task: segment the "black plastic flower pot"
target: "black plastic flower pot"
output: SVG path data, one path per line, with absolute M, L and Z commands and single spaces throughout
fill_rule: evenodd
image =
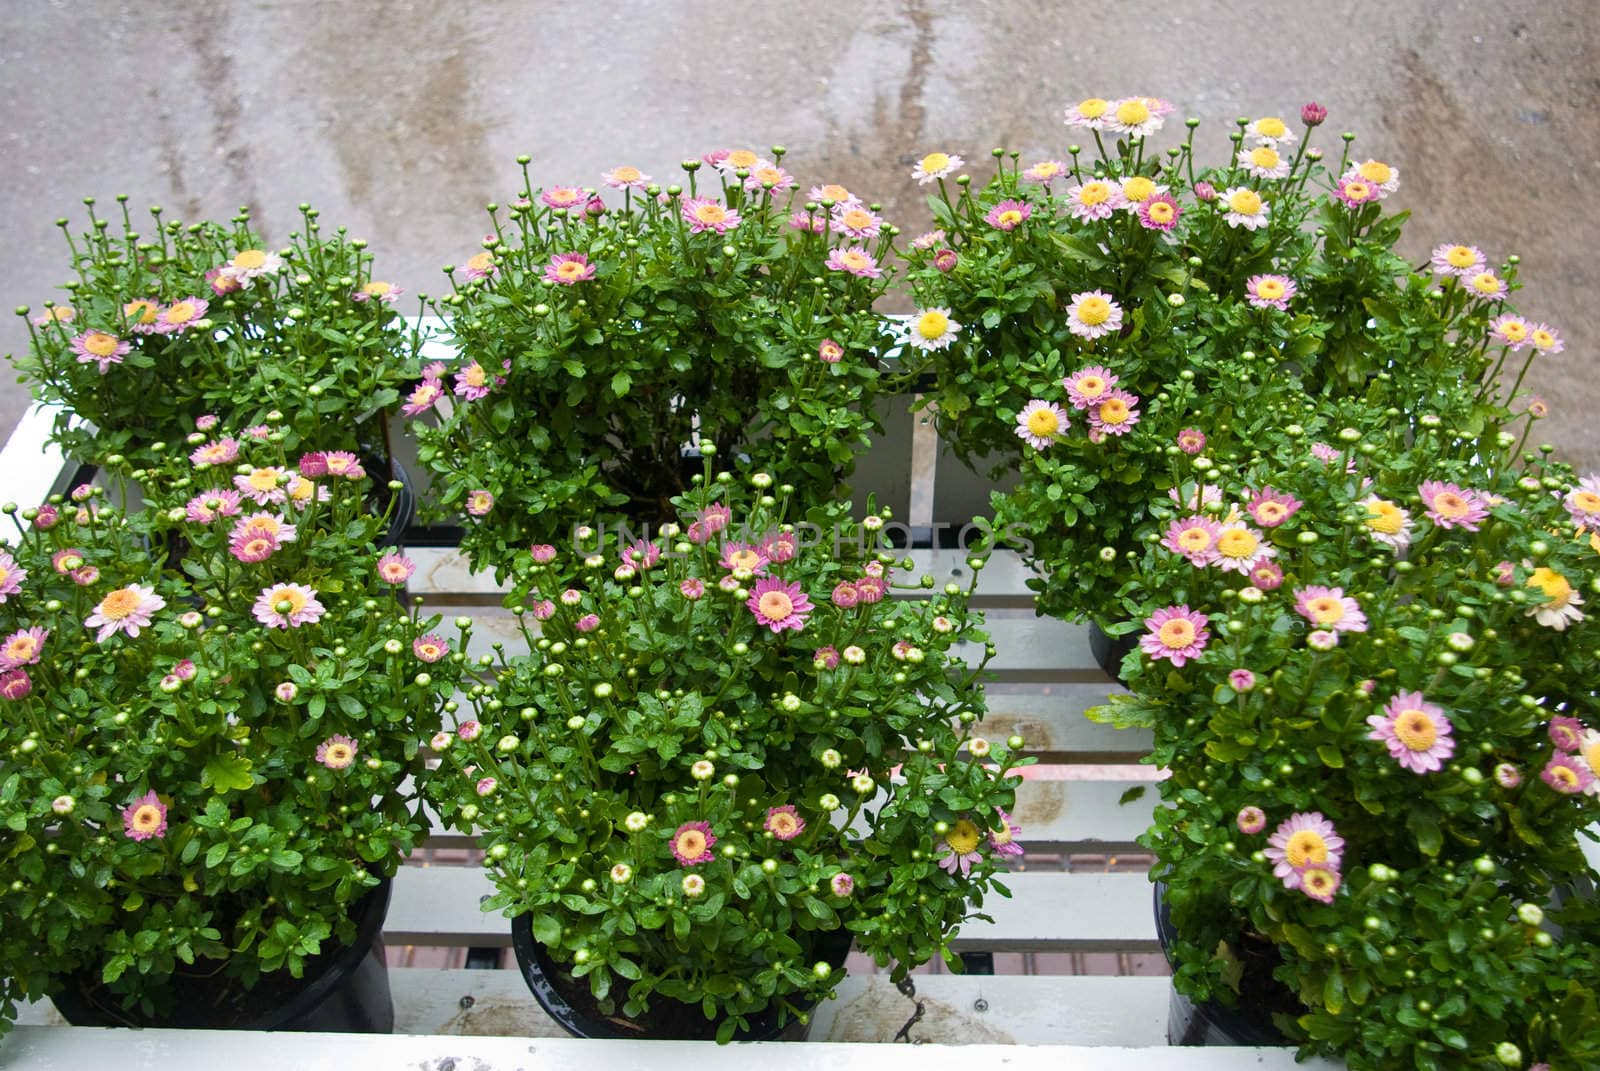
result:
M 351 908 L 359 930 L 351 945 L 328 948 L 306 962 L 303 977 L 294 980 L 286 970 L 263 976 L 251 990 L 209 972 L 174 978 L 175 999 L 169 1016 L 146 1017 L 138 1008 L 128 1009 L 102 986 L 98 968 L 65 978 L 51 1001 L 71 1025 L 369 1033 L 393 1033 L 394 1013 L 382 934 L 393 882 L 386 878 Z
M 656 1040 L 714 1040 L 719 1022 L 706 1019 L 700 1007 L 655 995 L 646 1018 L 638 1021 L 603 1014 L 591 996 L 586 979 L 572 977 L 569 971 L 550 958 L 544 946 L 533 937 L 529 914 L 512 919 L 512 944 L 523 979 L 548 1016 L 576 1038 L 626 1038 Z M 747 1016 L 749 1027 L 734 1034 L 733 1041 L 804 1041 L 807 1026 L 792 1016 L 780 1023 L 780 1008 L 772 1007 Z M 822 934 L 813 958 L 827 961 L 838 971 L 848 954 L 852 937 L 847 930 Z
M 1097 624 L 1091 622 L 1089 626 L 1089 647 L 1097 665 L 1112 679 L 1120 681 L 1121 664 L 1126 655 L 1138 647 L 1137 633 L 1132 633 L 1115 637 L 1110 636 Z
M 413 482 L 409 473 L 397 459 L 391 457 L 386 463 L 375 460 L 363 463 L 377 483 L 377 504 L 380 509 L 387 508 L 392 498 L 394 507 L 390 519 L 390 523 L 381 540 L 381 546 L 397 548 L 403 545 L 407 531 L 412 525 L 416 516 L 416 496 Z M 393 491 L 386 486 L 387 482 L 398 482 L 401 486 Z M 387 480 L 380 476 L 386 469 L 388 473 Z
M 1229 1007 L 1213 1001 L 1197 1002 L 1182 994 L 1173 986 L 1170 993 L 1167 1032 L 1168 1045 L 1220 1047 L 1237 1046 L 1262 1047 L 1293 1045 L 1273 1024 L 1270 1008 L 1258 1003 L 1247 1003 L 1243 998 L 1238 1006 Z M 1172 946 L 1178 937 L 1165 900 L 1166 886 L 1158 881 L 1154 887 L 1154 910 L 1158 937 L 1170 968 L 1172 964 Z M 1269 976 L 1263 979 L 1251 979 L 1261 986 L 1274 991 L 1292 1005 L 1294 996 Z

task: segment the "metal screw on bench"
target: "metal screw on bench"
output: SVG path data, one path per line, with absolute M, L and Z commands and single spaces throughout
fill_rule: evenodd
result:
M 468 994 L 462 996 L 459 1001 L 459 1007 L 463 1010 L 468 1010 L 475 1005 L 475 999 L 472 995 Z
M 975 1011 L 980 1013 L 985 1012 L 990 1008 L 987 1001 L 984 997 L 980 997 L 975 1000 L 973 1007 Z
M 915 1009 L 913 1013 L 892 1038 L 892 1042 L 904 1041 L 911 1044 L 918 1044 L 910 1036 L 910 1029 L 922 1019 L 925 1013 L 925 1003 L 917 999 L 914 981 L 910 976 L 895 984 L 897 989 L 903 996 L 915 1003 Z

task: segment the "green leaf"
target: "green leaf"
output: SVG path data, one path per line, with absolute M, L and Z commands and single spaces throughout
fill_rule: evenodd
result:
M 229 847 L 227 843 L 216 843 L 206 852 L 205 865 L 208 869 L 218 866 L 226 857 Z
M 613 375 L 611 382 L 611 390 L 619 398 L 625 396 L 631 388 L 632 380 L 631 375 L 625 371 L 619 371 Z
M 202 773 L 202 787 L 211 787 L 218 796 L 234 790 L 242 791 L 251 788 L 255 782 L 250 773 L 252 764 L 248 759 L 236 754 L 221 754 L 208 759 Z
M 546 914 L 537 914 L 532 917 L 531 927 L 534 937 L 542 944 L 552 947 L 557 946 L 561 938 L 562 928 L 559 922 L 554 916 Z

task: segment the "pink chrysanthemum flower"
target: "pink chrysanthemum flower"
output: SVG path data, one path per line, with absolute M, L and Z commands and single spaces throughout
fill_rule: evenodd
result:
M 465 510 L 469 515 L 476 517 L 486 516 L 493 508 L 495 500 L 494 495 L 486 489 L 476 489 L 469 492 L 466 499 Z
M 376 301 L 383 304 L 393 304 L 404 294 L 404 290 L 394 284 L 379 280 L 370 280 L 350 295 L 351 300 L 361 304 L 370 301 Z
M 1185 428 L 1180 431 L 1176 438 L 1176 444 L 1182 452 L 1188 455 L 1197 455 L 1203 451 L 1207 442 L 1207 438 L 1201 430 L 1194 428 Z
M 1478 523 L 1488 516 L 1487 504 L 1480 492 L 1462 488 L 1454 484 L 1437 481 L 1424 481 L 1419 487 L 1419 493 L 1426 508 L 1426 517 L 1439 527 L 1449 529 L 1458 527 L 1473 532 L 1478 531 Z
M 643 191 L 651 181 L 651 177 L 643 173 L 636 167 L 622 165 L 611 169 L 601 174 L 602 181 L 605 185 L 618 190 L 631 189 Z
M 151 625 L 153 614 L 166 606 L 165 600 L 154 593 L 153 587 L 134 584 L 113 591 L 105 596 L 85 621 L 85 627 L 100 628 L 95 641 L 102 643 L 115 633 L 121 632 L 130 637 L 137 637 L 141 629 Z
M 577 632 L 582 633 L 592 632 L 598 628 L 600 623 L 600 619 L 597 614 L 590 613 L 582 616 L 575 623 L 575 628 Z
M 1600 527 L 1600 474 L 1588 474 L 1580 479 L 1576 486 L 1564 496 L 1563 503 L 1575 523 L 1581 528 Z
M 853 194 L 845 186 L 834 183 L 813 185 L 807 193 L 807 200 L 818 203 L 829 202 L 836 204 L 859 202 L 860 198 Z
M 1290 161 L 1281 155 L 1275 147 L 1263 144 L 1239 151 L 1236 157 L 1237 164 L 1248 174 L 1256 178 L 1272 180 L 1287 177 L 1290 171 Z
M 1130 213 L 1137 214 L 1138 209 L 1155 195 L 1168 193 L 1168 187 L 1157 184 L 1152 178 L 1142 175 L 1132 175 L 1122 179 L 1118 185 L 1124 199 L 1124 209 Z
M 1096 339 L 1119 330 L 1122 325 L 1122 309 L 1109 294 L 1098 291 L 1087 291 L 1072 295 L 1071 301 L 1066 310 L 1069 331 L 1076 336 L 1088 339 Z
M 542 203 L 553 209 L 565 210 L 581 206 L 587 199 L 587 193 L 578 187 L 555 186 L 541 191 L 539 198 Z
M 1224 219 L 1229 226 L 1253 231 L 1269 223 L 1269 206 L 1255 190 L 1241 186 L 1228 188 L 1220 193 L 1219 197 L 1226 212 Z
M 73 322 L 76 318 L 77 312 L 75 308 L 69 304 L 54 305 L 48 304 L 46 308 L 40 313 L 32 318 L 31 322 L 36 326 L 43 327 L 53 324 L 64 324 Z
M 294 582 L 274 585 L 263 588 L 253 606 L 253 616 L 266 627 L 287 629 L 318 621 L 325 611 L 323 606 L 317 599 L 317 590 Z
M 1095 130 L 1104 129 L 1112 111 L 1112 103 L 1102 98 L 1088 98 L 1071 107 L 1067 108 L 1065 114 L 1065 121 L 1067 125 L 1082 129 Z
M 1242 522 L 1223 524 L 1217 538 L 1215 566 L 1223 571 L 1249 575 L 1253 569 L 1265 559 L 1276 557 L 1277 550 L 1264 540 L 1261 534 Z
M 1067 393 L 1069 402 L 1076 408 L 1086 410 L 1102 401 L 1118 382 L 1118 377 L 1102 366 L 1089 366 L 1070 375 L 1063 380 L 1063 385 Z
M 826 670 L 833 670 L 840 664 L 840 655 L 837 649 L 831 644 L 815 649 L 813 656 L 813 665 L 818 668 Z
M 259 249 L 247 249 L 239 252 L 220 268 L 222 277 L 230 280 L 242 287 L 248 287 L 254 279 L 267 275 L 274 274 L 282 268 L 283 259 L 275 253 Z
M 247 475 L 239 475 L 234 477 L 233 483 L 240 493 L 260 505 L 277 504 L 286 501 L 286 491 L 282 485 L 283 469 L 276 467 L 259 467 L 254 469 Z
M 936 252 L 933 261 L 933 265 L 940 272 L 947 273 L 953 270 L 959 262 L 959 255 L 951 248 L 942 248 Z
M 1540 323 L 1534 326 L 1530 334 L 1530 342 L 1536 350 L 1542 353 L 1552 355 L 1564 352 L 1564 342 L 1557 331 L 1547 323 Z
M 153 331 L 163 335 L 180 333 L 193 326 L 203 318 L 210 305 L 207 301 L 196 296 L 192 296 L 159 310 Z
M 85 565 L 73 571 L 70 576 L 78 586 L 90 586 L 97 582 L 99 577 L 99 569 L 93 565 Z
M 413 653 L 421 661 L 425 663 L 436 663 L 449 654 L 449 646 L 447 641 L 436 634 L 429 633 L 417 638 L 413 643 Z
M 682 217 L 690 225 L 690 233 L 712 232 L 722 235 L 740 225 L 742 218 L 739 213 L 710 198 L 692 198 L 684 202 L 681 208 Z
M 856 580 L 854 586 L 858 604 L 869 605 L 880 603 L 887 593 L 888 587 L 887 579 L 881 576 L 867 575 Z
M 1008 199 L 997 203 L 983 218 L 991 226 L 1002 231 L 1012 231 L 1027 221 L 1032 215 L 1032 206 L 1023 201 Z
M 217 441 L 200 444 L 189 456 L 192 463 L 196 465 L 217 465 L 230 464 L 237 460 L 239 447 L 238 441 L 230 436 Z
M 1162 540 L 1162 545 L 1186 558 L 1197 567 L 1205 567 L 1215 561 L 1217 539 L 1222 529 L 1219 522 L 1197 515 L 1171 521 Z
M 389 584 L 397 586 L 405 584 L 414 573 L 417 565 L 408 557 L 396 551 L 381 556 L 376 565 L 376 570 L 381 580 Z
M 756 575 L 764 574 L 768 561 L 760 546 L 748 543 L 729 541 L 724 547 L 718 564 L 731 572 L 742 569 Z
M 882 273 L 877 260 L 863 246 L 854 246 L 847 248 L 837 247 L 831 250 L 824 265 L 830 270 L 841 271 L 863 278 L 880 278 Z
M 1430 259 L 1432 270 L 1436 274 L 1466 279 L 1484 270 L 1486 266 L 1486 257 L 1482 250 L 1475 246 L 1443 244 L 1433 250 Z
M 1340 632 L 1367 632 L 1368 622 L 1356 599 L 1344 595 L 1342 588 L 1310 585 L 1294 590 L 1295 610 L 1309 622 L 1319 628 Z
M 1134 138 L 1142 138 L 1158 132 L 1164 124 L 1164 116 L 1171 113 L 1171 105 L 1157 98 L 1141 97 L 1131 97 L 1112 102 L 1104 121 L 1105 129 Z
M 60 521 L 60 512 L 54 505 L 46 503 L 38 507 L 36 514 L 32 522 L 33 527 L 38 530 L 47 530 L 52 528 Z
M 21 668 L 17 668 L 0 672 L 0 698 L 15 702 L 25 698 L 32 692 L 32 684 L 31 679 L 26 670 Z
M 796 210 L 790 215 L 789 224 L 792 230 L 823 235 L 827 229 L 827 221 L 824 216 L 803 210 Z
M 763 539 L 760 548 L 762 553 L 770 563 L 782 564 L 794 559 L 799 552 L 799 545 L 793 533 L 781 531 L 770 534 Z
M 1592 776 L 1584 790 L 1587 794 L 1600 796 L 1600 730 L 1585 729 L 1581 738 L 1577 758 L 1581 760 Z
M 1186 605 L 1180 604 L 1156 610 L 1144 623 L 1149 631 L 1139 639 L 1140 648 L 1154 660 L 1164 658 L 1170 660 L 1173 666 L 1181 668 L 1189 660 L 1197 659 L 1206 648 L 1210 635 L 1206 627 L 1209 619 L 1206 615 L 1193 611 Z
M 1369 159 L 1351 167 L 1345 172 L 1345 176 L 1358 179 L 1369 184 L 1378 190 L 1379 199 L 1398 190 L 1400 179 L 1399 169 L 1381 161 Z
M 981 862 L 982 856 L 977 850 L 982 840 L 982 833 L 972 821 L 963 817 L 951 825 L 943 840 L 936 846 L 935 851 L 945 851 L 945 855 L 938 860 L 939 866 L 953 875 L 959 870 L 962 876 L 968 876 L 973 864 Z
M 1580 758 L 1561 752 L 1556 752 L 1547 763 L 1541 773 L 1541 779 L 1558 793 L 1565 795 L 1576 795 L 1588 791 L 1595 782 L 1595 775 Z
M 920 185 L 946 177 L 964 165 L 965 161 L 961 156 L 937 151 L 928 154 L 921 158 L 911 173 L 911 177 L 915 178 Z
M 493 254 L 488 251 L 482 251 L 469 258 L 463 268 L 463 276 L 466 281 L 477 281 L 486 279 L 498 272 L 498 267 L 494 259 Z
M 772 834 L 775 839 L 782 841 L 792 840 L 803 832 L 806 826 L 805 820 L 798 815 L 793 804 L 769 808 L 763 827 L 765 831 Z
M 1118 185 L 1108 180 L 1095 179 L 1088 182 L 1071 186 L 1065 192 L 1069 215 L 1083 223 L 1109 219 L 1126 204 L 1125 196 Z
M 630 566 L 640 570 L 648 570 L 654 566 L 660 561 L 662 554 L 661 548 L 654 543 L 644 540 L 637 540 L 621 551 L 621 559 Z
M 1216 200 L 1218 195 L 1214 185 L 1207 181 L 1201 180 L 1194 184 L 1193 189 L 1196 199 L 1203 203 L 1210 203 Z
M 1540 624 L 1558 631 L 1564 631 L 1567 625 L 1584 620 L 1585 614 L 1576 607 L 1583 605 L 1583 600 L 1565 576 L 1547 567 L 1535 568 L 1525 585 L 1541 593 L 1543 599 L 1526 609 L 1525 616 L 1533 616 Z
M 1256 682 L 1255 674 L 1250 670 L 1243 668 L 1236 668 L 1228 674 L 1229 684 L 1237 692 L 1246 693 L 1254 689 Z
M 681 866 L 689 867 L 714 861 L 714 855 L 711 850 L 717 842 L 717 838 L 712 831 L 710 824 L 704 821 L 698 821 L 681 824 L 674 833 L 671 842 L 671 851 Z
M 1039 450 L 1046 449 L 1054 443 L 1057 436 L 1065 432 L 1069 426 L 1066 412 L 1059 405 L 1038 399 L 1029 401 L 1017 415 L 1015 432 L 1025 442 Z
M 764 578 L 756 582 L 746 603 L 760 625 L 766 626 L 775 634 L 787 629 L 802 630 L 812 609 L 812 605 L 798 583 L 785 583 L 777 578 Z
M 726 529 L 731 522 L 732 516 L 731 508 L 724 504 L 718 503 L 707 506 L 698 519 L 708 534 L 714 535 Z
M 1548 735 L 1557 750 L 1568 752 L 1577 752 L 1580 748 L 1584 730 L 1582 723 L 1575 718 L 1568 716 L 1557 716 L 1552 718 L 1547 728 Z
M 1342 883 L 1341 875 L 1337 869 L 1326 866 L 1311 865 L 1300 869 L 1297 874 L 1298 888 L 1307 896 L 1326 904 L 1332 904 L 1338 889 Z
M 297 474 L 291 476 L 284 488 L 286 493 L 288 503 L 298 509 L 308 508 L 313 502 L 326 502 L 331 500 L 331 491 L 326 487 L 320 486 L 313 481 Z
M 1276 146 L 1294 143 L 1297 139 L 1297 134 L 1280 118 L 1275 115 L 1254 120 L 1245 129 L 1245 135 L 1259 143 Z
M 1111 389 L 1102 400 L 1088 410 L 1092 432 L 1098 432 L 1102 435 L 1124 435 L 1140 422 L 1140 414 L 1137 408 L 1140 400 L 1131 393 L 1118 389 Z
M 1291 495 L 1276 491 L 1272 487 L 1267 486 L 1253 494 L 1249 500 L 1246 508 L 1251 515 L 1262 527 L 1269 528 L 1280 526 L 1292 517 L 1302 507 L 1302 502 Z
M 831 594 L 830 598 L 834 605 L 840 608 L 847 609 L 855 607 L 859 601 L 858 589 L 854 583 L 849 581 L 844 581 L 836 585 Z
M 59 575 L 66 575 L 81 567 L 85 561 L 85 552 L 79 548 L 69 547 L 58 550 L 51 555 L 52 569 Z
M 49 633 L 46 629 L 35 626 L 15 631 L 0 644 L 0 670 L 10 670 L 37 663 Z
M 1300 883 L 1297 871 L 1310 866 L 1323 866 L 1336 869 L 1341 865 L 1344 840 L 1338 836 L 1335 827 L 1319 812 L 1293 814 L 1278 826 L 1269 838 L 1265 854 L 1274 865 L 1274 876 L 1284 880 L 1286 888 L 1298 888 Z
M 989 843 L 991 851 L 998 856 L 1015 859 L 1023 856 L 1025 852 L 1021 844 L 1017 843 L 1016 838 L 1021 832 L 1021 827 L 1013 819 L 1009 813 L 997 808 L 996 813 L 1000 824 L 989 829 Z
M 1333 196 L 1348 208 L 1356 209 L 1374 201 L 1380 200 L 1383 195 L 1380 188 L 1354 175 L 1344 175 L 1338 181 Z
M 1504 297 L 1508 291 L 1508 283 L 1490 270 L 1483 270 L 1463 277 L 1467 286 L 1476 296 L 1491 300 L 1497 300 Z
M 1490 339 L 1494 342 L 1507 347 L 1514 352 L 1522 349 L 1532 344 L 1531 334 L 1533 329 L 1527 320 L 1514 314 L 1507 313 L 1499 316 L 1489 322 L 1488 329 Z
M 1367 514 L 1362 522 L 1372 539 L 1398 550 L 1404 550 L 1409 546 L 1413 526 L 1408 512 L 1392 502 L 1371 494 L 1359 503 L 1366 508 Z
M 229 545 L 229 552 L 236 560 L 246 564 L 255 564 L 267 560 L 280 546 L 279 541 L 272 535 L 257 529 L 249 529 L 233 538 Z
M 572 285 L 593 279 L 596 274 L 596 266 L 590 263 L 586 255 L 581 253 L 561 253 L 553 256 L 545 268 L 542 277 L 545 282 L 564 285 Z
M 1499 763 L 1494 768 L 1493 775 L 1497 784 L 1501 787 L 1509 790 L 1518 787 L 1522 782 L 1522 775 L 1520 770 L 1514 765 L 1510 763 Z
M 332 770 L 342 770 L 352 765 L 358 750 L 358 744 L 354 739 L 340 734 L 334 734 L 322 742 L 316 750 L 315 761 Z
M 1175 198 L 1165 192 L 1156 192 L 1138 204 L 1137 213 L 1141 226 L 1147 229 L 1168 232 L 1174 229 L 1183 214 L 1183 210 Z
M 1236 816 L 1235 823 L 1240 832 L 1249 835 L 1256 835 L 1264 830 L 1266 823 L 1266 815 L 1260 807 L 1252 805 L 1247 805 L 1239 810 Z
M 875 237 L 880 233 L 883 222 L 882 218 L 858 203 L 838 204 L 832 211 L 830 219 L 830 230 L 852 239 L 859 240 Z
M 1246 286 L 1247 303 L 1256 308 L 1271 308 L 1286 312 L 1289 302 L 1297 295 L 1297 284 L 1291 279 L 1285 276 L 1272 274 L 1258 274 L 1247 279 Z
M 854 887 L 854 878 L 849 874 L 842 871 L 833 875 L 829 880 L 830 891 L 838 898 L 848 898 L 852 894 Z
M 270 536 L 280 544 L 297 541 L 297 527 L 289 524 L 280 516 L 264 512 L 258 512 L 241 518 L 236 521 L 229 538 L 235 540 L 246 537 L 254 532 Z
M 1211 484 L 1188 484 L 1181 489 L 1177 487 L 1169 488 L 1167 493 L 1170 500 L 1191 511 L 1200 511 L 1212 505 L 1220 505 L 1222 498 L 1221 487 Z
M 1263 591 L 1273 591 L 1282 585 L 1284 577 L 1282 567 L 1273 561 L 1264 561 L 1257 564 L 1248 571 L 1247 576 L 1253 586 Z
M 403 415 L 412 417 L 417 416 L 433 408 L 443 397 L 445 392 L 438 380 L 429 378 L 422 381 L 410 392 L 401 410 Z
M 154 334 L 160 307 L 159 300 L 147 297 L 135 299 L 123 305 L 123 316 L 129 328 L 136 334 Z
M 680 582 L 679 587 L 680 593 L 687 599 L 694 601 L 700 599 L 705 594 L 705 584 L 701 579 L 690 577 Z
M 80 364 L 98 364 L 100 373 L 105 374 L 113 364 L 122 363 L 123 358 L 131 349 L 131 343 L 109 333 L 101 331 L 87 331 L 73 338 L 70 345 Z
M 752 167 L 744 183 L 745 190 L 752 193 L 780 193 L 797 187 L 798 183 L 784 168 L 773 163 L 763 161 Z
M 474 360 L 457 371 L 454 377 L 454 391 L 457 396 L 469 401 L 477 401 L 487 396 L 490 392 L 490 378 L 487 372 L 478 361 Z
M 1046 186 L 1050 183 L 1064 177 L 1070 171 L 1063 162 L 1058 160 L 1045 160 L 1032 165 L 1022 172 L 1023 181 Z
M 216 297 L 225 297 L 243 289 L 243 285 L 228 272 L 226 266 L 217 266 L 207 271 L 204 276 L 204 280 Z
M 127 837 L 136 841 L 163 838 L 168 828 L 167 807 L 159 798 L 153 789 L 133 801 L 123 810 L 124 832 Z
M 1384 743 L 1392 757 L 1404 768 L 1419 774 L 1438 771 L 1455 750 L 1452 723 L 1439 707 L 1426 701 L 1421 692 L 1401 691 L 1385 706 L 1384 713 L 1371 715 L 1366 720 L 1372 729 L 1367 738 Z

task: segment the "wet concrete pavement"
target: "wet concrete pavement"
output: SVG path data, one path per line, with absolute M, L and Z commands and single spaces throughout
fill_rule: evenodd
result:
M 721 146 L 784 144 L 800 181 L 838 181 L 883 202 L 888 217 L 913 233 L 927 217 L 908 164 L 935 147 L 965 154 L 981 176 L 990 146 L 1059 156 L 1068 139 L 1060 109 L 1085 95 L 1159 94 L 1201 120 L 1216 158 L 1235 115 L 1293 114 L 1305 99 L 1323 102 L 1331 116 L 1316 142 L 1335 150 L 1339 130 L 1358 131 L 1357 148 L 1401 167 L 1399 205 L 1414 212 L 1403 252 L 1418 258 L 1439 241 L 1466 241 L 1523 259 L 1520 311 L 1561 328 L 1568 350 L 1530 378 L 1554 411 L 1542 430 L 1587 468 L 1600 467 L 1600 381 L 1589 372 L 1600 336 L 1594 317 L 1599 232 L 1590 184 L 1600 160 L 1600 36 L 1592 0 L 1527 3 L 1336 2 L 1267 4 L 1220 0 L 1158 5 L 930 0 L 736 4 L 703 2 L 573 4 L 268 0 L 198 3 L 12 2 L 0 58 L 0 96 L 7 118 L 0 156 L 0 300 L 37 307 L 64 277 L 65 251 L 53 219 L 81 215 L 80 195 L 125 192 L 188 219 L 227 216 L 246 203 L 271 241 L 282 241 L 304 199 L 373 244 L 379 273 L 415 293 L 439 286 L 439 266 L 471 255 L 484 228 L 480 206 L 516 188 L 515 155 L 529 152 L 537 181 L 595 184 L 602 169 L 629 162 L 665 180 L 679 159 Z M 27 400 L 8 374 L 0 385 L 0 435 L 7 434 Z M 19 321 L 0 321 L 0 352 L 25 345 Z

